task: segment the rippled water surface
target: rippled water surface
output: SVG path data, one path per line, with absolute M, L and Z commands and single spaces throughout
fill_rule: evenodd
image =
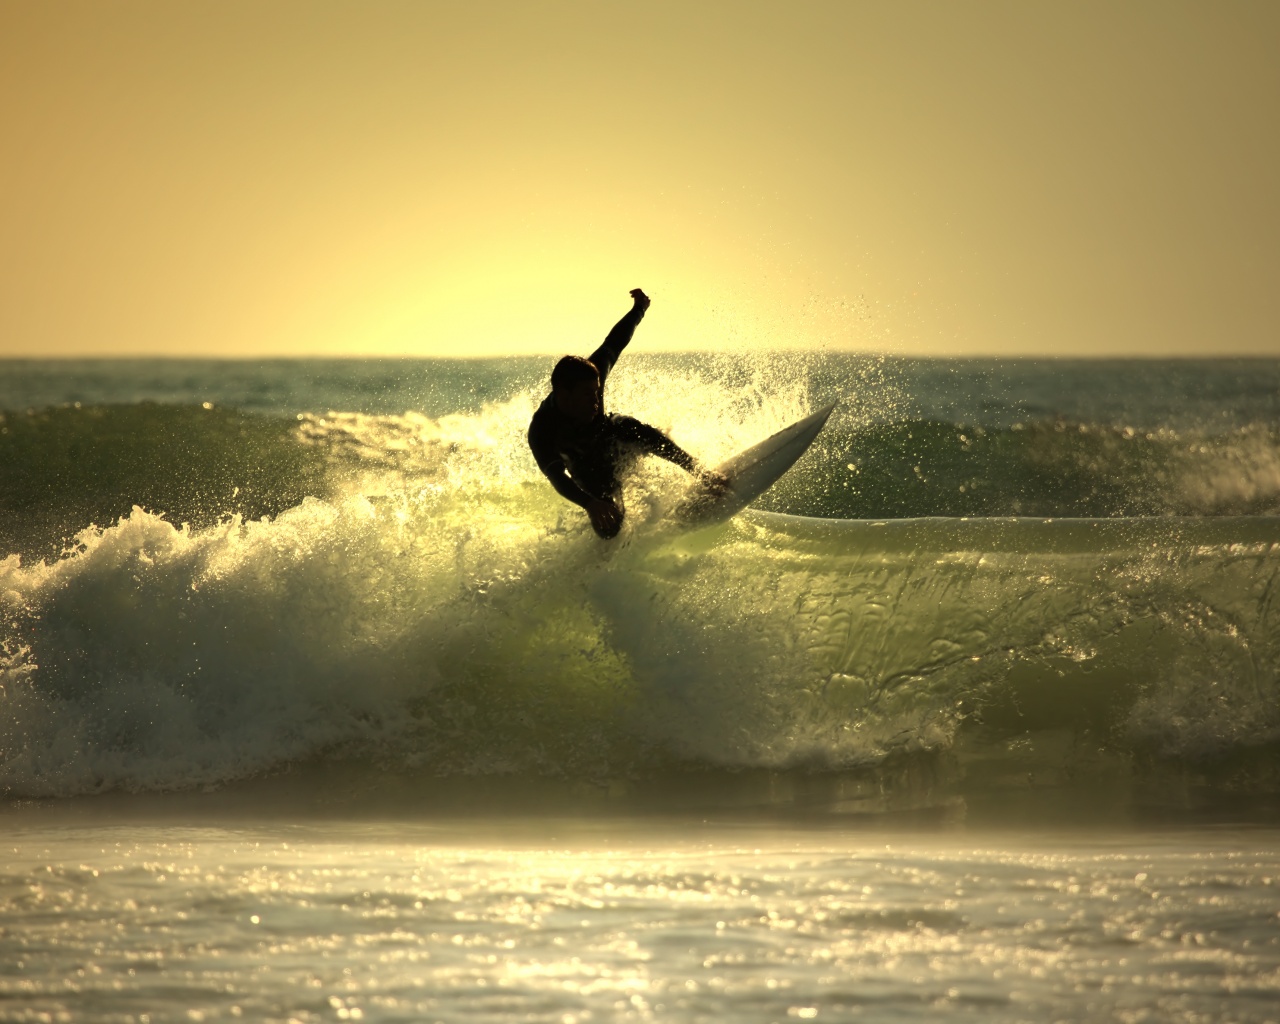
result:
M 998 1021 L 1275 1020 L 1280 992 L 1280 854 L 1275 831 L 1093 834 L 899 834 L 772 826 L 630 821 L 220 827 L 22 825 L 9 833 L 0 890 L 0 1014 L 7 1020 L 587 1021 L 620 1020 L 724 1021 L 972 1019 Z

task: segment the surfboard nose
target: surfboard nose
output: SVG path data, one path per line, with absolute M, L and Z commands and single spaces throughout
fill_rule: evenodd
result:
M 720 494 L 710 494 L 702 484 L 695 484 L 691 494 L 676 509 L 675 516 L 687 528 L 708 526 L 728 519 L 747 506 L 776 482 L 804 453 L 822 430 L 837 404 L 837 400 L 784 428 L 717 467 L 717 472 L 728 478 L 728 485 Z

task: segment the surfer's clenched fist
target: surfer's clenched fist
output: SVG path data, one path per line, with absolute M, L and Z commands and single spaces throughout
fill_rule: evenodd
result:
M 642 311 L 647 310 L 651 303 L 650 298 L 639 288 L 630 289 L 630 294 L 633 299 L 636 306 Z

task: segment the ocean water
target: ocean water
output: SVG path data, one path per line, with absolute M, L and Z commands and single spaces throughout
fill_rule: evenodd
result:
M 0 1020 L 918 1020 L 1278 1020 L 1280 981 L 1280 727 L 1276 594 L 1280 554 L 1280 361 L 931 361 L 809 354 L 652 356 L 628 353 L 611 379 L 606 404 L 654 423 L 711 465 L 834 398 L 841 406 L 813 450 L 747 514 L 696 535 L 674 532 L 667 517 L 687 485 L 679 469 L 646 461 L 628 479 L 624 533 L 604 544 L 538 475 L 522 438 L 551 361 L 11 361 L 0 364 L 0 768 L 7 855 L 0 865 Z

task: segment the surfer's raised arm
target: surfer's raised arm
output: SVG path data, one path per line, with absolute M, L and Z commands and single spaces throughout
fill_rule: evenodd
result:
M 636 288 L 630 291 L 634 306 L 612 328 L 599 348 L 591 356 L 589 361 L 597 367 L 602 387 L 606 377 L 621 353 L 630 341 L 636 328 L 644 316 L 651 302 L 643 290 Z

